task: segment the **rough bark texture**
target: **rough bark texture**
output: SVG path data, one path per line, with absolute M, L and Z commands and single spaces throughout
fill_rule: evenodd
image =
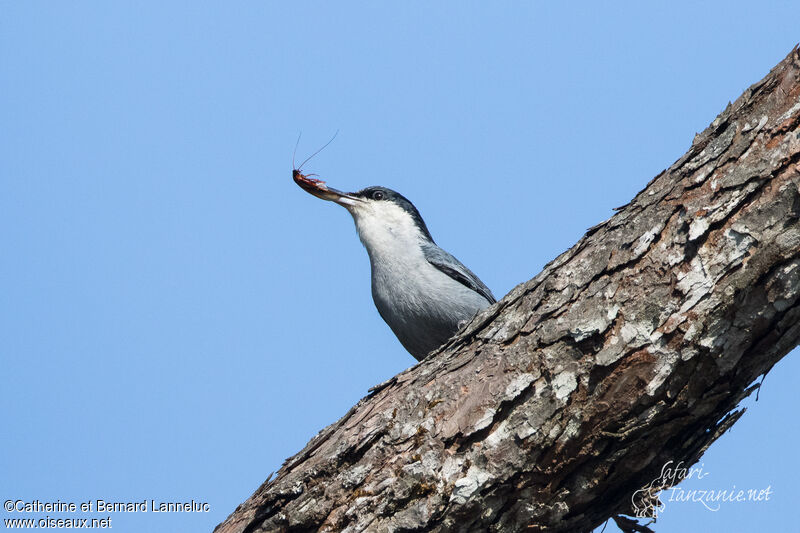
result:
M 695 463 L 709 445 L 741 416 L 737 404 L 756 388 L 750 384 L 799 343 L 800 329 L 800 55 L 797 48 L 762 81 L 752 86 L 696 137 L 688 152 L 611 218 L 590 229 L 577 244 L 485 312 L 433 356 L 376 388 L 336 423 L 319 433 L 217 528 L 218 533 L 269 531 L 588 531 L 615 514 L 632 514 L 644 501 L 632 504 L 632 495 L 657 477 L 667 461 Z

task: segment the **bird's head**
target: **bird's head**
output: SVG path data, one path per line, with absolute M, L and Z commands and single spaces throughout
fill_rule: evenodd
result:
M 387 251 L 399 253 L 411 246 L 433 241 L 425 223 L 415 206 L 398 192 L 379 186 L 371 186 L 356 192 L 347 193 L 327 186 L 323 181 L 311 178 L 302 174 L 297 170 L 293 170 L 293 179 L 302 188 L 309 193 L 321 199 L 334 202 L 346 208 L 354 219 L 359 236 L 370 253 Z

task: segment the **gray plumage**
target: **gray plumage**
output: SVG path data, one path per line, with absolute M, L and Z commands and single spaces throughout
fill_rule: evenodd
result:
M 395 260 L 395 264 L 404 264 L 405 273 L 400 272 L 385 258 L 373 258 L 375 252 L 370 253 L 366 243 L 371 262 L 373 300 L 381 316 L 390 327 L 404 347 L 418 360 L 424 359 L 429 353 L 443 344 L 477 313 L 497 300 L 479 278 L 453 256 L 431 242 L 420 246 L 426 263 L 419 262 L 412 256 L 412 262 L 402 262 Z
M 464 323 L 496 300 L 486 285 L 472 272 L 453 256 L 436 245 L 418 211 L 407 199 L 395 191 L 382 187 L 370 187 L 355 193 L 343 193 L 314 180 L 294 174 L 295 181 L 308 192 L 320 198 L 333 201 L 345 207 L 352 215 L 360 238 L 368 253 L 371 265 L 371 280 L 373 300 L 381 316 L 390 327 L 404 347 L 417 359 L 421 360 L 452 337 Z

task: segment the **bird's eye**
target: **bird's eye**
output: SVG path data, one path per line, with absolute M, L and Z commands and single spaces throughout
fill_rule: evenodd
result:
M 381 191 L 375 191 L 374 193 L 373 191 L 372 198 L 375 200 L 383 200 L 384 198 L 384 193 Z

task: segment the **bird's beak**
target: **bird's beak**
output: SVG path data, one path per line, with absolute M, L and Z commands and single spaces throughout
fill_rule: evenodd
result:
M 302 174 L 300 171 L 295 169 L 293 172 L 293 180 L 305 191 L 321 199 L 335 202 L 346 207 L 355 205 L 362 200 L 350 193 L 346 193 L 327 186 L 324 181 L 312 178 Z

